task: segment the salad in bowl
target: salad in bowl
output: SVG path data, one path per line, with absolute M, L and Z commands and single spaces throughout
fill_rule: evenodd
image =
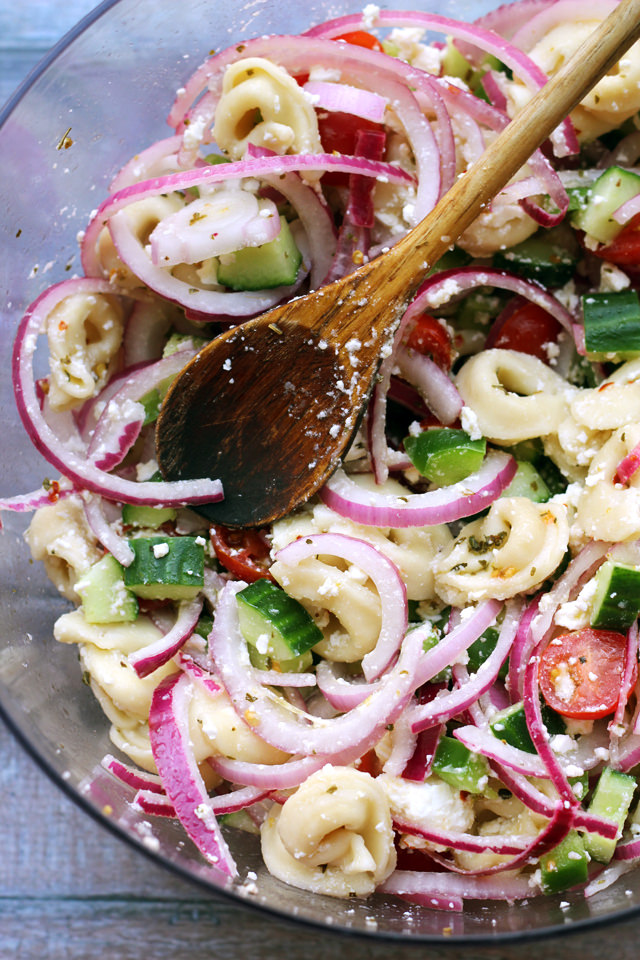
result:
M 339 469 L 307 504 L 261 529 L 233 528 L 208 520 L 206 507 L 226 496 L 219 479 L 165 480 L 155 455 L 155 423 L 173 379 L 210 339 L 282 302 L 348 275 L 389 248 L 427 213 L 612 8 L 615 0 L 587 9 L 575 0 L 519 0 L 467 22 L 424 10 L 364 8 L 333 19 L 318 18 L 295 34 L 247 32 L 208 56 L 167 102 L 168 131 L 123 160 L 78 232 L 79 263 L 25 304 L 13 345 L 13 388 L 22 425 L 49 466 L 45 482 L 1 499 L 2 514 L 27 516 L 26 545 L 65 602 L 51 628 L 55 641 L 78 650 L 77 682 L 87 684 L 106 718 L 112 747 L 83 781 L 84 792 L 114 791 L 147 826 L 149 843 L 168 820 L 196 847 L 201 877 L 246 891 L 247 872 L 234 853 L 239 837 L 253 837 L 268 875 L 289 887 L 351 903 L 383 896 L 449 917 L 488 903 L 595 897 L 635 867 L 640 857 L 638 639 L 640 600 L 640 60 L 636 44 L 429 271 L 383 357 L 365 416 Z

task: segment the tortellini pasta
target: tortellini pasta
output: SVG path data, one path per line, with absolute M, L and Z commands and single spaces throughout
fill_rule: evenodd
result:
M 602 78 L 585 97 L 571 115 L 579 141 L 589 141 L 620 125 L 640 109 L 640 43 L 636 43 L 622 56 L 613 69 Z M 549 76 L 553 76 L 597 27 L 603 16 L 589 10 L 588 5 L 583 5 L 582 9 L 576 8 L 569 21 L 554 26 L 530 48 L 526 51 L 533 61 Z M 513 113 L 520 109 L 531 98 L 531 92 L 521 83 L 516 81 L 511 85 L 509 93 Z
M 285 69 L 263 58 L 254 57 L 238 61 L 227 68 L 223 81 L 222 95 L 216 109 L 213 136 L 219 147 L 234 160 L 242 158 L 249 143 L 269 149 L 279 154 L 293 153 L 318 153 L 322 151 L 315 112 L 310 99 Z
M 123 310 L 117 298 L 99 294 L 75 294 L 64 299 L 52 310 L 47 319 L 47 335 L 49 350 L 50 376 L 48 382 L 48 399 L 52 410 L 66 410 L 81 405 L 84 401 L 97 394 L 108 379 L 123 338 L 124 322 Z
M 491 598 L 505 599 L 531 591 L 553 573 L 562 560 L 569 543 L 569 524 L 568 509 L 565 503 L 535 503 L 525 497 L 500 498 L 492 504 L 487 515 L 464 526 L 452 546 L 435 560 L 436 589 L 444 602 L 459 606 Z
M 277 560 L 271 567 L 272 575 L 288 593 L 296 598 L 308 609 L 323 632 L 325 638 L 313 649 L 327 659 L 340 662 L 354 662 L 359 660 L 375 646 L 381 627 L 381 610 L 379 597 L 373 585 L 359 568 L 329 556 L 311 557 L 291 567 Z M 396 565 L 406 586 L 409 599 L 432 600 L 436 598 L 431 561 L 438 551 L 450 543 L 452 538 L 446 525 L 400 529 L 384 529 L 359 525 L 338 515 L 321 503 L 313 507 L 274 524 L 272 545 L 275 552 L 298 537 L 315 533 L 330 532 L 339 533 L 369 542 Z M 403 488 L 391 479 L 381 489 L 387 492 L 403 492 Z
M 281 807 L 273 805 L 261 829 L 262 853 L 269 872 L 283 881 L 309 891 L 340 897 L 369 895 L 395 869 L 396 855 L 389 803 L 380 784 L 368 774 L 351 768 L 328 765 L 309 777 Z
M 34 560 L 43 562 L 48 577 L 64 597 L 75 602 L 80 600 L 74 586 L 90 566 L 101 558 L 103 552 L 89 529 L 81 499 L 77 496 L 71 495 L 52 504 L 39 508 L 34 514 L 25 536 Z
M 634 424 L 616 430 L 592 461 L 577 505 L 576 524 L 587 536 L 595 540 L 614 541 L 625 541 L 640 537 L 640 475 L 637 471 L 630 479 L 628 486 L 614 481 L 619 462 L 640 442 L 640 424 Z
M 183 208 L 184 204 L 176 193 L 163 196 L 150 197 L 128 205 L 122 213 L 128 220 L 133 233 L 143 246 L 147 244 L 150 235 L 161 220 Z M 101 232 L 98 241 L 98 258 L 106 276 L 126 293 L 140 293 L 144 284 L 120 258 L 108 228 L 105 227 Z
M 456 384 L 465 404 L 472 409 L 477 419 L 478 428 L 487 439 L 501 443 L 513 443 L 555 432 L 568 411 L 568 403 L 575 390 L 561 377 L 535 356 L 507 349 L 487 349 L 467 360 L 457 375 Z

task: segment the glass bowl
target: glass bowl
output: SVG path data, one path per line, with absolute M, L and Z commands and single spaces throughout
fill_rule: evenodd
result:
M 320 20 L 361 9 L 363 0 L 278 0 L 217 0 L 181 0 L 180 6 L 149 0 L 123 0 L 103 4 L 53 51 L 8 104 L 0 120 L 0 200 L 3 255 L 0 259 L 2 312 L 0 405 L 4 434 L 0 497 L 35 489 L 49 472 L 22 429 L 15 408 L 9 370 L 12 337 L 25 307 L 49 284 L 72 275 L 79 265 L 77 235 L 105 193 L 111 176 L 138 150 L 168 132 L 164 120 L 175 91 L 211 49 L 264 33 L 295 33 Z M 4 622 L 0 651 L 0 709 L 7 722 L 44 768 L 81 806 L 135 847 L 208 889 L 281 916 L 339 930 L 416 942 L 477 943 L 556 933 L 630 916 L 640 906 L 640 870 L 587 901 L 579 893 L 533 900 L 519 905 L 470 903 L 462 915 L 432 911 L 377 895 L 366 901 L 345 901 L 313 895 L 281 883 L 265 873 L 255 838 L 235 832 L 231 842 L 240 869 L 241 881 L 230 885 L 214 878 L 176 823 L 158 818 L 151 825 L 133 810 L 124 791 L 106 775 L 89 787 L 103 755 L 111 751 L 106 722 L 88 687 L 81 683 L 75 650 L 52 640 L 52 623 L 67 606 L 30 558 L 22 537 L 26 519 L 5 514 L 0 566 L 0 600 Z M 429 0 L 430 8 L 452 16 L 475 17 L 493 5 L 485 0 Z M 386 7 L 399 9 L 408 3 L 387 2 Z

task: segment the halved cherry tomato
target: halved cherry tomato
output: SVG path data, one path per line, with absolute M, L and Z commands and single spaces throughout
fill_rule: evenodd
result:
M 373 50 L 383 51 L 383 47 L 377 37 L 365 31 L 358 30 L 350 32 L 332 38 L 336 41 L 343 41 L 358 46 Z
M 553 639 L 541 656 L 539 667 L 539 687 L 546 701 L 554 710 L 564 716 L 577 719 L 595 719 L 609 715 L 615 711 L 620 695 L 627 645 L 626 637 L 621 633 L 587 627 L 582 629 L 563 634 Z
M 319 111 L 317 116 L 320 139 L 325 152 L 354 155 L 359 131 L 384 131 L 383 125 L 374 122 L 348 113 L 337 112 Z M 323 185 L 348 186 L 350 174 L 345 172 L 328 171 L 323 174 Z
M 532 355 L 548 363 L 550 358 L 546 345 L 556 343 L 563 326 L 551 314 L 536 304 L 523 299 L 519 299 L 512 302 L 496 320 L 487 338 L 486 344 L 487 348 L 498 348 L 514 350 Z
M 452 358 L 452 348 L 450 335 L 444 326 L 435 318 L 427 314 L 420 314 L 416 320 L 405 342 L 406 347 L 414 350 L 422 355 L 430 356 L 438 366 L 447 371 L 451 368 Z
M 635 270 L 640 270 L 640 215 L 637 215 L 626 225 L 614 240 L 610 243 L 595 250 L 597 256 L 619 266 L 629 267 Z
M 262 578 L 272 579 L 266 561 L 269 555 L 269 546 L 261 532 L 253 529 L 234 530 L 221 525 L 212 525 L 210 532 L 210 537 L 213 548 L 220 563 L 233 575 L 249 583 Z

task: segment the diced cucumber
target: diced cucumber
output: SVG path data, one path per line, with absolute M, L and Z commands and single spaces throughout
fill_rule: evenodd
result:
M 177 515 L 177 509 L 169 507 L 155 507 L 146 505 L 128 504 L 124 504 L 122 510 L 122 517 L 124 525 L 150 529 L 156 529 L 166 522 L 170 522 L 176 519 Z
M 213 626 L 213 619 L 208 613 L 203 613 L 199 618 L 195 628 L 193 632 L 208 642 L 208 638 Z
M 266 579 L 259 579 L 245 588 L 237 594 L 238 613 L 240 629 L 248 644 L 256 648 L 257 652 L 281 663 L 300 657 L 323 639 L 323 634 L 306 609 L 277 585 Z
M 510 484 L 502 493 L 501 497 L 524 497 L 535 502 L 545 502 L 550 499 L 551 494 L 545 482 L 531 462 L 527 461 L 518 461 L 516 473 Z
M 297 673 L 309 671 L 313 665 L 313 656 L 310 650 L 297 657 L 279 661 L 268 655 L 259 653 L 255 646 L 249 644 L 249 653 L 251 664 L 258 669 L 267 670 L 273 670 L 283 673 Z
M 548 853 L 540 857 L 541 879 L 542 890 L 546 894 L 553 894 L 586 882 L 588 878 L 588 867 L 589 859 L 582 838 L 575 830 L 571 830 L 563 840 Z
M 442 736 L 439 741 L 433 760 L 432 769 L 440 778 L 455 788 L 473 794 L 484 794 L 486 790 L 490 771 L 486 758 L 469 750 L 466 746 L 454 737 Z
M 624 824 L 632 801 L 636 786 L 634 777 L 605 766 L 600 776 L 588 808 L 589 812 L 613 821 L 621 831 Z M 586 833 L 584 837 L 584 845 L 591 858 L 607 864 L 611 859 L 615 850 L 617 840 L 605 838 L 595 833 Z
M 524 703 L 520 701 L 495 714 L 489 724 L 494 735 L 509 745 L 529 753 L 536 753 L 536 749 L 531 738 L 525 716 Z M 561 717 L 544 703 L 541 707 L 543 721 L 548 731 L 551 736 L 565 732 L 565 725 Z
M 209 341 L 205 338 L 196 336 L 191 334 L 184 334 L 174 331 L 167 340 L 163 349 L 163 358 L 167 358 L 182 349 L 190 347 L 197 351 L 201 350 Z
M 195 597 L 204 585 L 204 544 L 201 538 L 183 536 L 179 537 L 156 536 L 129 539 L 129 543 L 134 553 L 134 559 L 130 566 L 124 569 L 124 579 L 126 586 L 140 597 L 151 599 L 189 599 Z
M 440 486 L 450 485 L 463 479 L 480 468 L 486 453 L 486 442 L 484 438 L 473 440 L 464 430 L 444 428 L 427 429 L 418 435 L 405 438 L 404 447 L 407 454 L 418 471 L 428 479 Z
M 592 360 L 626 360 L 640 356 L 640 301 L 637 292 L 632 290 L 623 290 L 610 292 L 584 294 L 582 300 L 586 354 Z
M 82 599 L 82 610 L 88 623 L 98 624 L 135 621 L 138 613 L 138 604 L 135 594 L 125 587 L 123 567 L 111 554 L 107 554 L 91 567 L 76 584 L 76 591 Z
M 510 248 L 496 252 L 493 257 L 494 267 L 511 271 L 527 279 L 536 280 L 545 286 L 558 288 L 565 285 L 573 276 L 579 260 L 579 249 L 571 232 L 562 227 L 549 230 L 539 230 L 532 236 Z
M 591 626 L 607 628 L 613 630 L 627 630 L 637 618 L 640 611 L 640 567 L 614 561 L 606 560 L 596 572 L 596 590 L 592 603 Z
M 571 219 L 574 225 L 601 243 L 609 244 L 623 228 L 612 217 L 613 213 L 625 202 L 640 193 L 640 176 L 615 165 L 607 170 L 591 185 L 586 204 L 572 214 Z
M 302 260 L 302 256 L 296 244 L 289 226 L 285 218 L 280 216 L 281 230 L 274 240 L 256 247 L 246 247 L 233 253 L 221 255 L 219 259 L 218 282 L 235 290 L 254 290 L 267 289 L 295 283 Z

